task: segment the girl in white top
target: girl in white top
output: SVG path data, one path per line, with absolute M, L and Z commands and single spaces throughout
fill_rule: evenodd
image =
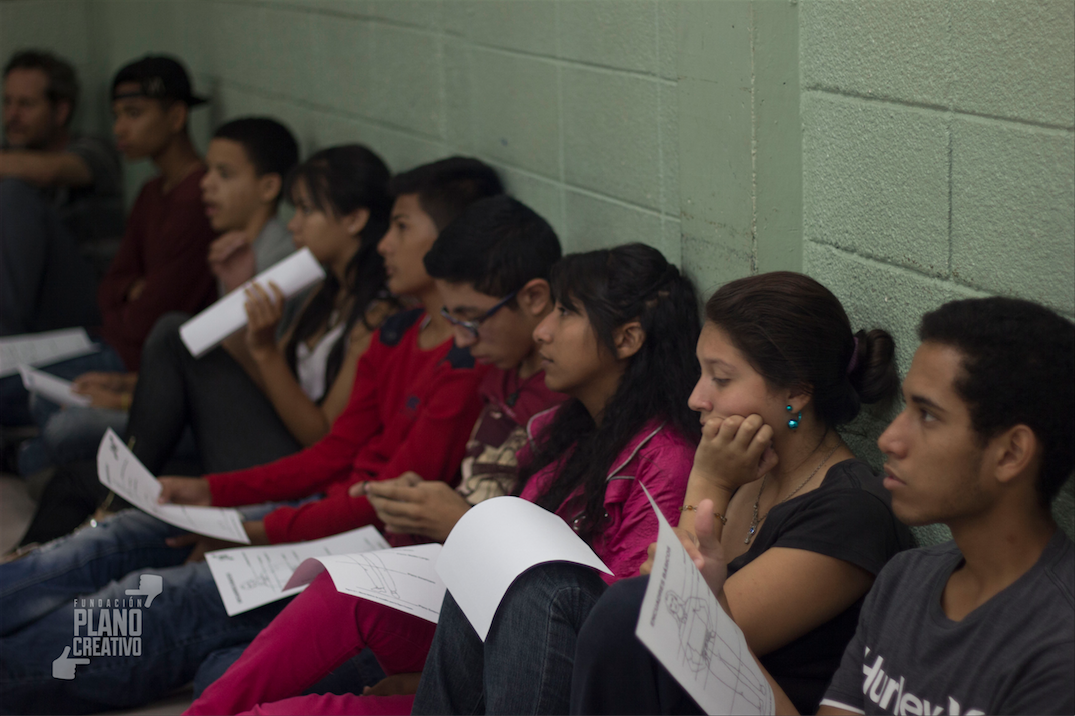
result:
M 313 443 L 325 435 L 348 401 L 358 360 L 381 321 L 398 307 L 385 293 L 385 269 L 375 247 L 388 226 L 391 203 L 387 189 L 389 170 L 378 156 L 361 145 L 348 145 L 324 149 L 297 166 L 288 179 L 286 194 L 297 210 L 288 225 L 297 248 L 307 247 L 324 266 L 327 278 L 306 296 L 286 303 L 278 286 L 253 284 L 245 290 L 248 327 L 228 338 L 221 349 L 194 360 L 178 340 L 177 324 L 157 327 L 161 340 L 148 340 L 142 375 L 132 408 L 128 435 L 135 452 L 151 471 L 159 472 L 173 453 L 187 424 L 193 429 L 202 471 L 239 469 L 275 460 Z

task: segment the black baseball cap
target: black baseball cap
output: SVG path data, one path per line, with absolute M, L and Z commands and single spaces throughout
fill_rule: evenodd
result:
M 169 99 L 183 102 L 190 108 L 209 101 L 193 94 L 188 74 L 182 64 L 174 58 L 161 55 L 155 56 L 147 55 L 141 59 L 126 65 L 117 72 L 112 84 L 112 100 L 133 97 L 144 97 L 154 99 Z M 139 90 L 117 94 L 116 88 L 123 83 L 138 83 Z

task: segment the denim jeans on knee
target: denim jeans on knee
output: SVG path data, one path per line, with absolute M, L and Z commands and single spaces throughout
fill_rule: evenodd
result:
M 547 714 L 566 713 L 569 704 L 570 682 L 577 634 L 594 603 L 605 590 L 605 582 L 591 569 L 568 563 L 542 564 L 524 573 L 511 585 L 497 611 L 484 644 L 450 594 L 446 594 L 437 628 L 413 707 L 413 714 L 455 713 L 460 714 Z

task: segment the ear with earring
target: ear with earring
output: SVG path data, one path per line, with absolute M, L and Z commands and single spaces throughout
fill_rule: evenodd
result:
M 799 411 L 796 416 L 788 420 L 787 424 L 789 428 L 794 431 L 798 428 L 802 419 L 802 413 L 803 412 Z M 793 413 L 793 408 L 790 404 L 786 405 L 786 410 L 788 411 L 789 415 Z

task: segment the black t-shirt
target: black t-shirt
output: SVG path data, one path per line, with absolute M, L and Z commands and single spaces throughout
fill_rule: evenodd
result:
M 892 514 L 889 493 L 867 464 L 858 460 L 846 460 L 831 466 L 819 488 L 777 505 L 770 511 L 749 549 L 729 563 L 729 576 L 741 569 L 772 547 L 800 549 L 846 561 L 876 575 L 897 552 L 913 546 L 912 533 Z M 761 661 L 785 691 L 801 714 L 815 713 L 828 683 L 839 665 L 846 646 L 855 633 L 862 602 L 862 598 L 841 614 L 788 644 L 762 657 Z

